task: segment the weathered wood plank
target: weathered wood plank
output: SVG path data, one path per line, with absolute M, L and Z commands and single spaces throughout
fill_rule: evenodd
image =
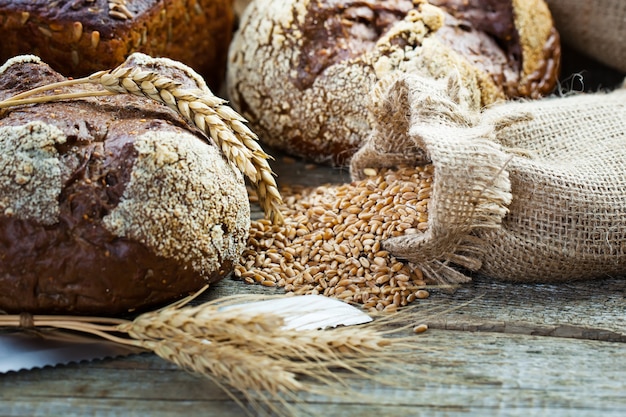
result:
M 470 284 L 462 286 L 452 295 L 433 290 L 431 297 L 420 304 L 425 307 L 454 309 L 444 314 L 425 320 L 431 328 L 441 328 L 453 330 L 486 331 L 527 334 L 622 342 L 626 342 L 626 280 L 622 279 L 605 280 L 601 282 L 582 282 L 554 285 L 525 285 L 496 282 L 484 277 L 480 277 Z
M 496 282 L 484 277 L 476 277 L 472 283 L 463 285 L 453 292 L 430 289 L 431 295 L 428 299 L 416 300 L 412 305 L 411 311 L 406 312 L 407 320 L 426 323 L 432 328 L 455 330 L 500 332 L 622 342 L 626 342 L 626 279 L 609 279 L 597 282 L 580 282 L 553 285 L 519 284 Z M 210 289 L 207 298 L 212 299 L 237 293 L 246 294 L 284 294 L 282 289 L 251 285 L 228 278 Z
M 326 398 L 307 394 L 301 395 L 303 409 L 314 415 L 342 416 L 419 415 L 443 415 L 456 416 L 473 415 L 576 416 L 592 415 L 617 416 L 626 414 L 626 345 L 616 343 L 521 335 L 431 330 L 416 338 L 416 350 L 405 357 L 410 377 L 399 376 L 400 389 L 361 381 L 354 381 L 354 388 L 361 394 L 340 398 Z M 86 415 L 165 416 L 184 415 L 231 416 L 242 415 L 238 406 L 210 382 L 185 372 L 154 356 L 146 354 L 122 359 L 0 375 L 0 414 L 4 416 L 81 416 Z

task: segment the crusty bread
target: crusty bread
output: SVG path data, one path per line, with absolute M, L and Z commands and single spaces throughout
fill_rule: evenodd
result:
M 234 19 L 232 0 L 96 0 L 64 1 L 42 0 L 12 0 L 0 2 L 0 63 L 19 54 L 36 54 L 57 71 L 66 76 L 83 76 L 99 70 L 111 68 L 121 64 L 131 52 L 142 52 L 151 56 L 172 58 L 189 66 L 202 75 L 215 91 L 224 77 L 227 50 L 231 37 Z
M 249 203 L 243 177 L 223 156 L 219 149 L 204 137 L 190 129 L 178 113 L 153 100 L 126 94 L 13 107 L 4 110 L 0 117 L 0 310 L 12 312 L 91 314 L 117 314 L 144 309 L 180 298 L 224 277 L 238 260 L 246 245 L 250 219 Z M 0 100 L 32 88 L 66 79 L 34 56 L 18 56 L 0 67 Z M 135 53 L 125 65 L 156 71 L 180 83 L 185 88 L 208 88 L 200 78 L 182 65 L 170 65 L 170 60 L 152 58 Z M 82 85 L 69 90 L 96 88 Z
M 452 71 L 458 71 L 475 107 L 486 106 L 509 97 L 538 97 L 549 93 L 556 84 L 560 58 L 560 42 L 544 0 L 433 0 L 368 0 L 364 1 L 298 0 L 253 0 L 245 10 L 230 49 L 227 76 L 228 95 L 236 109 L 244 116 L 265 143 L 283 151 L 315 161 L 344 165 L 370 132 L 367 107 L 370 90 L 377 81 L 395 72 L 417 72 L 435 78 L 448 77 Z

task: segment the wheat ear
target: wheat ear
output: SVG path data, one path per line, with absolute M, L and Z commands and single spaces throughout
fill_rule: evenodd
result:
M 186 306 L 191 297 L 162 309 L 141 314 L 132 321 L 123 319 L 90 317 L 48 316 L 30 316 L 28 326 L 61 328 L 93 334 L 115 342 L 144 348 L 185 369 L 205 376 L 221 387 L 239 404 L 246 407 L 231 391 L 239 392 L 255 410 L 268 409 L 275 415 L 298 415 L 292 404 L 302 400 L 296 396 L 302 392 L 336 396 L 341 391 L 351 396 L 358 395 L 348 387 L 346 373 L 337 372 L 342 369 L 352 375 L 385 382 L 383 378 L 377 379 L 373 371 L 383 368 L 389 369 L 396 364 L 400 372 L 409 349 L 407 337 L 385 337 L 385 332 L 376 326 L 363 326 L 343 327 L 325 330 L 294 330 L 284 328 L 284 319 L 277 314 L 224 309 L 224 300 L 218 300 L 194 306 Z M 18 315 L 0 315 L 0 327 L 24 327 L 24 318 Z M 243 303 L 250 300 L 245 296 L 234 296 L 227 301 Z M 398 384 L 396 371 L 392 383 Z
M 18 105 L 113 94 L 130 94 L 149 98 L 164 104 L 184 117 L 189 124 L 198 128 L 215 142 L 227 159 L 245 175 L 255 187 L 261 205 L 267 217 L 277 224 L 281 224 L 284 220 L 279 208 L 282 201 L 273 173 L 268 161 L 271 157 L 265 153 L 259 144 L 257 136 L 246 126 L 244 118 L 227 105 L 225 100 L 217 97 L 207 90 L 183 88 L 181 84 L 156 72 L 143 70 L 137 67 L 119 67 L 110 71 L 100 71 L 84 78 L 59 82 L 40 87 L 17 95 L 0 102 L 0 109 Z M 87 83 L 101 86 L 106 91 L 90 91 L 30 97 L 35 94 L 63 87 Z

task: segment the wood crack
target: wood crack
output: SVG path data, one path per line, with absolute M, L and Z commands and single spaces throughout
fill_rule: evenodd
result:
M 463 320 L 439 318 L 434 318 L 426 321 L 430 329 L 436 329 L 475 332 L 491 332 L 500 333 L 555 337 L 626 343 L 626 333 L 600 328 L 567 324 L 547 325 L 521 321 L 508 322 L 504 321 L 479 319 Z

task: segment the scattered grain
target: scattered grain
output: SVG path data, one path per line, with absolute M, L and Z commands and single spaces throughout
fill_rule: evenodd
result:
M 39 25 L 41 26 L 38 26 L 38 30 L 45 36 L 49 38 L 52 37 L 52 31 L 48 28 L 50 27 L 43 26 Z
M 122 20 L 132 19 L 134 16 L 126 6 L 126 0 L 109 0 L 108 4 L 109 12 L 110 17 Z
M 425 332 L 428 328 L 429 327 L 425 324 L 421 324 L 414 327 L 413 332 L 417 334 Z
M 247 273 L 252 272 L 252 276 L 262 276 L 261 284 L 283 287 L 290 294 L 322 294 L 349 301 L 362 303 L 366 309 L 390 312 L 413 301 L 428 297 L 428 292 L 423 289 L 426 285 L 422 271 L 414 264 L 397 259 L 382 248 L 382 243 L 390 237 L 402 235 L 407 229 L 412 233 L 423 233 L 420 224 L 426 224 L 429 193 L 423 193 L 424 188 L 430 190 L 433 166 L 428 166 L 371 172 L 367 179 L 349 184 L 320 186 L 311 189 L 298 186 L 284 187 L 281 191 L 284 201 L 283 212 L 285 216 L 283 225 L 273 224 L 265 219 L 252 221 L 248 245 L 235 272 L 235 277 L 250 283 Z M 416 212 L 417 205 L 425 209 Z
M 72 50 L 71 53 L 71 59 L 73 67 L 77 67 L 78 66 L 80 62 L 80 58 L 77 50 Z
M 365 168 L 364 170 L 363 168 L 363 173 L 367 176 L 372 177 L 378 175 L 378 173 L 376 169 L 370 168 Z
M 30 13 L 25 11 L 21 13 L 20 22 L 21 25 L 25 25 L 28 20 L 30 16 Z
M 82 36 L 83 32 L 83 26 L 81 22 L 77 21 L 73 23 L 71 27 L 71 33 L 72 39 L 74 42 L 78 42 Z
M 425 290 L 418 290 L 415 294 L 415 296 L 419 299 L 424 299 L 429 297 L 429 292 Z

